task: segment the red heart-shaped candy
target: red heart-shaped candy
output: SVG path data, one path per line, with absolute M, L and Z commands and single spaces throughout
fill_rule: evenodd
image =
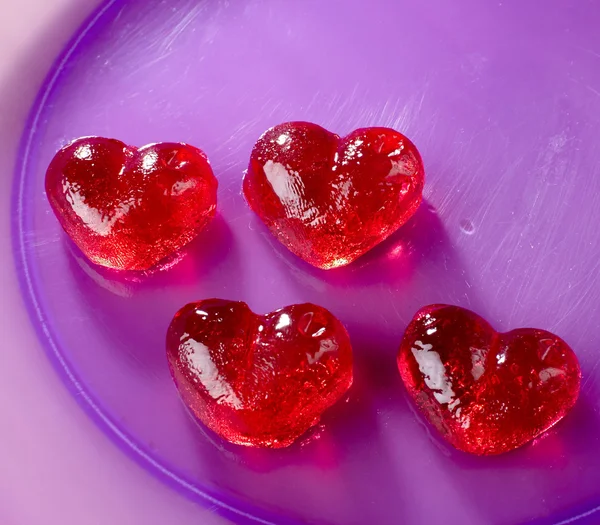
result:
M 424 173 L 421 158 L 416 148 L 405 136 L 389 128 L 369 128 L 359 129 L 342 138 L 315 124 L 304 122 L 292 122 L 276 126 L 265 132 L 254 146 L 243 185 L 244 194 L 249 205 L 285 247 L 314 266 L 325 269 L 346 265 L 391 235 L 413 215 L 422 200 Z
M 61 225 L 74 242 L 91 261 L 99 265 L 120 270 L 147 270 L 192 241 L 215 215 L 217 183 L 205 154 L 196 147 L 180 143 L 163 143 L 151 144 L 138 149 L 127 145 L 117 140 L 98 137 L 85 137 L 74 141 L 58 151 L 48 167 L 45 184 L 48 199 Z
M 538 436 L 562 419 L 577 400 L 580 386 L 580 368 L 575 354 L 564 341 L 549 332 L 537 329 L 518 329 L 505 333 L 498 333 L 483 319 L 471 311 L 454 306 L 432 305 L 420 310 L 408 326 L 398 354 L 398 367 L 408 392 L 433 426 L 456 448 L 475 454 L 500 454 L 521 446 Z
M 184 402 L 203 423 L 219 435 L 236 444 L 277 448 L 287 446 L 319 421 L 322 412 L 340 399 L 352 384 L 352 351 L 348 335 L 341 323 L 324 308 L 310 304 L 293 305 L 262 316 L 254 314 L 245 303 L 211 299 L 185 305 L 175 316 L 167 333 L 167 354 L 171 373 Z

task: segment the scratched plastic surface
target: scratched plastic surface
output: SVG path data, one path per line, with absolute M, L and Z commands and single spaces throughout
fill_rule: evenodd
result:
M 540 0 L 493 2 L 438 0 L 427 2 L 345 0 L 286 2 L 281 0 L 199 1 L 129 0 L 108 4 L 73 42 L 44 87 L 25 136 L 15 195 L 15 235 L 19 270 L 34 324 L 64 379 L 95 420 L 122 448 L 175 488 L 241 523 L 310 523 L 336 525 L 448 523 L 465 524 L 560 523 L 582 514 L 578 522 L 593 523 L 597 516 L 588 513 L 600 503 L 600 388 L 599 275 L 600 169 L 600 11 L 594 1 Z M 313 302 L 324 306 L 345 323 L 353 340 L 356 363 L 355 384 L 347 401 L 327 413 L 322 430 L 292 448 L 275 451 L 248 450 L 228 445 L 195 423 L 183 408 L 170 379 L 164 349 L 164 334 L 174 313 L 186 302 L 213 296 L 246 301 L 254 311 L 264 312 L 292 303 Z M 427 427 L 407 402 L 394 361 L 403 330 L 417 309 L 427 303 L 453 303 L 477 311 L 501 331 L 525 325 L 545 328 L 564 338 L 576 351 L 583 369 L 582 397 L 572 413 L 541 440 L 505 457 L 477 458 L 455 451 Z M 360 126 L 391 126 L 413 139 L 423 156 L 427 175 L 425 202 L 404 229 L 351 266 L 326 272 L 309 267 L 276 242 L 246 206 L 239 190 L 251 147 L 264 129 L 288 120 L 310 120 L 342 135 Z M 65 240 L 42 191 L 44 170 L 55 151 L 71 138 L 91 134 L 116 137 L 134 146 L 160 140 L 189 142 L 205 150 L 219 181 L 219 216 L 181 264 L 139 283 L 92 270 Z

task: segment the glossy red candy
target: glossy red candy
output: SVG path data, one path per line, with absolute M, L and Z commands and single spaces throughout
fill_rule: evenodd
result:
M 400 133 L 388 128 L 369 128 L 359 129 L 342 138 L 314 124 L 305 122 L 291 122 L 276 126 L 266 131 L 254 146 L 243 185 L 244 194 L 249 205 L 273 233 L 289 250 L 314 266 L 325 269 L 342 266 L 350 263 L 392 234 L 414 214 L 422 199 L 424 172 L 420 156 L 415 146 Z
M 215 215 L 217 183 L 205 154 L 195 147 L 180 143 L 156 143 L 137 149 L 117 140 L 98 137 L 79 138 L 61 149 L 51 161 L 46 174 L 46 193 L 53 210 L 65 231 L 88 258 L 96 264 L 120 270 L 147 270 L 192 241 Z
M 576 356 L 568 345 L 558 337 L 546 331 L 535 329 L 518 329 L 505 333 L 498 333 L 483 319 L 472 312 L 455 306 L 433 305 L 421 309 L 412 320 L 405 333 L 398 356 L 398 367 L 408 392 L 433 426 L 456 448 L 475 454 L 500 454 L 521 446 L 538 436 L 562 419 L 577 400 L 580 386 L 580 369 Z
M 292 305 L 263 316 L 254 314 L 245 303 L 211 299 L 186 305 L 175 316 L 167 333 L 167 354 L 172 376 L 185 403 L 204 424 L 230 442 L 242 445 L 277 448 L 286 447 L 319 421 L 322 412 L 339 400 L 352 384 L 352 350 L 347 332 L 339 321 L 325 309 L 311 304 Z

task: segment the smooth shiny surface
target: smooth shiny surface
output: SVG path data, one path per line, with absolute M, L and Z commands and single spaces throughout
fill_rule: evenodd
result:
M 598 15 L 594 2 L 562 0 L 494 4 L 472 0 L 418 2 L 378 0 L 366 9 L 364 0 L 283 2 L 279 0 L 205 1 L 120 0 L 108 6 L 70 48 L 46 86 L 26 134 L 15 196 L 15 236 L 21 282 L 40 336 L 66 382 L 91 415 L 131 456 L 178 490 L 242 523 L 310 523 L 340 525 L 438 523 L 479 525 L 554 524 L 584 514 L 579 520 L 597 521 L 587 513 L 600 504 L 600 334 L 597 329 L 600 300 L 600 236 L 600 165 L 596 146 L 600 135 L 600 90 Z M 344 324 L 352 340 L 355 376 L 347 403 L 338 403 L 324 414 L 321 438 L 274 451 L 233 446 L 203 430 L 183 407 L 169 373 L 163 339 L 174 314 L 183 305 L 209 296 L 244 301 L 257 313 L 306 302 L 322 305 Z M 579 401 L 562 423 L 529 446 L 498 457 L 475 457 L 455 450 L 427 425 L 403 390 L 395 359 L 404 330 L 419 307 L 434 303 L 455 304 L 478 312 L 502 332 L 516 326 L 541 326 L 564 339 L 577 351 L 583 378 Z M 364 126 L 386 126 L 400 131 L 417 144 L 428 169 L 423 204 L 398 232 L 347 267 L 322 272 L 303 262 L 278 243 L 247 206 L 239 189 L 253 145 L 266 128 L 291 120 L 313 121 L 342 135 Z M 105 277 L 72 255 L 42 191 L 45 169 L 58 148 L 73 136 L 115 136 L 129 144 L 144 144 L 161 137 L 202 146 L 219 181 L 219 211 L 181 263 L 138 284 Z
M 419 310 L 407 328 L 397 358 L 400 374 L 409 393 L 431 424 L 454 446 L 461 450 L 475 454 L 499 454 L 513 450 L 533 440 L 562 419 L 574 405 L 579 395 L 581 375 L 579 364 L 573 351 L 563 340 L 544 330 L 522 328 L 499 334 L 483 319 L 469 310 L 453 306 L 431 305 Z
M 241 445 L 275 448 L 287 447 L 319 421 L 323 412 L 339 400 L 352 385 L 352 351 L 348 335 L 342 324 L 326 310 L 316 305 L 306 304 L 289 306 L 263 316 L 255 315 L 245 303 L 211 299 L 188 304 L 178 312 L 170 325 L 167 337 L 167 354 L 172 375 L 184 402 L 205 425 L 229 441 Z
M 279 241 L 291 251 L 316 267 L 326 269 L 347 265 L 390 236 L 414 214 L 421 202 L 424 179 L 424 171 L 421 158 L 415 146 L 399 132 L 386 128 L 359 129 L 342 138 L 315 124 L 304 122 L 290 122 L 275 126 L 264 133 L 253 147 L 243 187 L 246 200 Z
M 99 137 L 85 137 L 73 141 L 59 150 L 50 163 L 46 173 L 45 186 L 48 199 L 57 218 L 69 236 L 88 258 L 97 265 L 119 270 L 145 271 L 176 257 L 178 252 L 195 238 L 215 215 L 218 184 L 205 154 L 197 148 L 186 144 L 160 143 L 148 145 L 139 149 L 131 147 L 118 140 Z

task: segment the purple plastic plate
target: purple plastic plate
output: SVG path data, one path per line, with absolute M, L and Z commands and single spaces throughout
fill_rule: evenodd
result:
M 52 72 L 41 93 L 25 134 L 15 193 L 15 240 L 23 288 L 41 337 L 64 379 L 92 416 L 129 453 L 181 491 L 243 523 L 308 523 L 340 525 L 567 523 L 594 520 L 593 508 L 600 504 L 600 328 L 600 235 L 600 10 L 594 1 L 540 0 L 485 2 L 478 0 L 397 1 L 324 0 L 222 0 L 117 0 L 105 5 L 77 35 Z M 257 313 L 305 300 L 326 306 L 345 323 L 354 342 L 357 381 L 348 399 L 325 414 L 322 426 L 290 450 L 253 450 L 226 444 L 192 420 L 180 402 L 169 375 L 164 350 L 164 334 L 174 312 L 186 302 L 213 296 L 247 301 Z M 464 305 L 487 317 L 499 330 L 531 325 L 554 331 L 572 345 L 581 360 L 584 376 L 581 400 L 565 421 L 531 445 L 503 457 L 477 458 L 455 451 L 435 435 L 409 405 L 396 370 L 395 354 L 405 326 L 419 306 L 436 302 Z M 312 269 L 276 243 L 248 210 L 239 191 L 252 144 L 265 128 L 286 120 L 310 120 L 342 134 L 361 126 L 391 126 L 409 135 L 420 148 L 427 168 L 426 203 L 398 234 L 349 267 L 328 272 Z M 113 136 L 135 145 L 156 141 L 187 141 L 207 151 L 219 182 L 219 216 L 180 264 L 139 283 L 96 272 L 67 242 L 46 201 L 43 186 L 44 170 L 55 151 L 69 140 L 84 135 Z

